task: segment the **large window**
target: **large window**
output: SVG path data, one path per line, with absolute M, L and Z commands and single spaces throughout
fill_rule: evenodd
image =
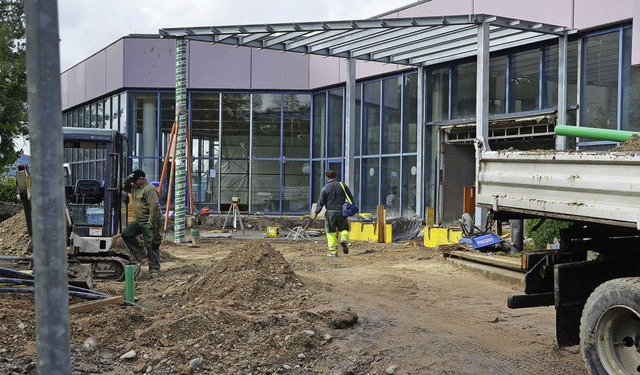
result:
M 490 58 L 489 87 L 489 114 L 502 114 L 506 112 L 507 71 L 508 57 L 506 56 L 499 56 Z
M 540 71 L 540 49 L 525 51 L 512 54 L 510 61 L 511 65 L 510 80 L 510 98 L 509 113 L 535 110 L 539 109 Z
M 624 85 L 622 88 L 622 122 L 621 127 L 623 130 L 636 131 L 640 131 L 640 68 L 635 68 L 631 67 L 631 50 L 632 28 L 627 28 L 623 30 L 623 36 L 622 81 Z
M 474 117 L 476 109 L 476 61 L 468 63 L 462 64 L 455 66 L 452 70 L 452 118 L 456 119 Z
M 402 152 L 416 152 L 417 148 L 417 125 L 418 103 L 418 74 L 408 74 L 404 76 L 404 88 L 403 111 L 402 117 L 403 119 L 403 133 Z
M 621 26 L 605 32 L 601 32 L 584 38 L 582 55 L 583 61 L 580 118 L 581 126 L 638 131 L 640 127 L 640 74 L 636 68 L 631 67 L 631 39 L 632 30 L 630 26 Z
M 402 101 L 403 79 L 402 75 L 397 77 L 389 78 L 383 80 L 383 89 L 382 126 L 382 148 L 381 153 L 385 154 L 396 153 L 400 153 L 401 149 L 401 132 L 402 110 Z
M 192 182 L 194 198 L 196 202 L 201 202 L 217 208 L 218 198 L 218 170 L 219 144 L 220 140 L 219 133 L 219 119 L 220 93 L 193 93 L 191 97 L 191 150 L 193 159 Z
M 380 89 L 381 85 L 380 80 L 364 84 L 364 95 L 363 100 L 364 104 L 363 111 L 363 120 L 362 153 L 364 155 L 372 155 L 379 154 L 380 150 Z
M 222 121 L 220 179 L 220 205 L 230 204 L 233 197 L 239 197 L 241 204 L 249 204 L 249 160 L 251 95 L 247 93 L 230 94 L 222 93 Z
M 449 105 L 450 69 L 448 68 L 441 68 L 429 71 L 428 76 L 427 88 L 428 108 L 428 120 L 432 122 L 445 120 L 449 120 Z
M 283 106 L 283 156 L 287 158 L 303 158 L 308 159 L 310 156 L 310 95 L 306 94 L 285 94 Z
M 342 157 L 342 145 L 343 123 L 343 88 L 340 88 L 329 91 L 328 110 L 328 143 L 327 147 L 328 151 L 328 157 Z
M 326 101 L 327 92 L 315 93 L 313 97 L 313 136 L 314 140 L 312 148 L 313 152 L 312 156 L 315 158 L 320 157 L 326 157 L 326 131 L 327 121 L 326 108 L 327 110 Z
M 280 156 L 281 124 L 281 94 L 253 94 L 253 125 L 252 129 L 253 133 L 253 156 L 259 158 L 276 158 Z
M 582 116 L 581 121 L 584 126 L 611 129 L 617 129 L 618 84 L 619 46 L 619 32 L 611 32 L 586 38 L 583 44 L 584 48 L 584 68 L 583 72 L 584 82 L 584 94 L 582 100 Z

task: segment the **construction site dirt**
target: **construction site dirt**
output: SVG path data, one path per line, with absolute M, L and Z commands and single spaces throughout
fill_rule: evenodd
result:
M 337 258 L 327 257 L 324 236 L 297 242 L 280 238 L 259 238 L 261 232 L 252 232 L 258 239 L 241 238 L 241 233 L 230 238 L 202 238 L 196 246 L 164 240 L 162 247 L 162 271 L 160 277 L 152 279 L 144 267 L 136 283 L 136 306 L 107 305 L 88 312 L 69 314 L 72 374 L 420 374 L 586 374 L 578 347 L 559 349 L 555 344 L 554 307 L 510 311 L 506 306 L 507 297 L 518 292 L 518 286 L 460 269 L 440 256 L 438 252 L 414 242 L 391 244 L 352 242 L 348 256 L 341 253 Z M 0 296 L 0 374 L 35 374 L 37 355 L 34 295 L 5 293 Z M 20 221 L 16 219 L 15 223 L 0 222 L 0 247 L 6 255 L 25 238 L 16 234 Z M 99 282 L 94 289 L 112 296 L 124 295 L 124 282 Z M 69 303 L 73 305 L 82 301 L 74 297 Z M 310 225 L 322 227 L 322 221 Z

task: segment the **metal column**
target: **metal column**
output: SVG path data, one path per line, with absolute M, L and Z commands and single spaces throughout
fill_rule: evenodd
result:
M 32 210 L 38 214 L 32 216 L 33 234 L 32 238 L 35 280 L 35 295 L 37 366 L 37 374 L 70 374 L 70 352 L 66 236 L 65 201 L 63 168 L 63 149 L 59 41 L 57 1 L 25 1 L 27 52 L 27 71 L 29 130 L 31 154 L 31 188 Z
M 559 48 L 558 71 L 558 99 L 557 112 L 558 110 L 557 124 L 563 125 L 567 125 L 567 76 L 568 54 L 567 52 L 568 48 L 568 37 L 565 35 L 559 37 Z M 556 150 L 567 150 L 567 136 L 556 136 Z
M 489 52 L 490 23 L 484 22 L 478 26 L 477 47 L 478 47 L 477 58 L 476 97 L 476 140 L 478 148 L 476 154 L 476 173 L 479 173 L 479 169 L 481 154 L 481 150 L 490 150 L 488 141 L 489 133 Z M 482 223 L 486 216 L 486 210 L 476 207 L 474 223 Z M 479 179 L 476 174 L 476 181 Z
M 356 117 L 356 105 L 355 101 L 356 97 L 355 93 L 356 87 L 356 59 L 349 57 L 347 67 L 348 71 L 346 85 L 345 101 L 346 105 L 345 112 L 345 130 L 344 134 L 345 140 L 344 156 L 345 154 L 344 175 L 342 179 L 352 191 L 355 191 L 355 176 L 356 174 L 354 153 L 355 155 Z
M 424 67 L 420 66 L 418 69 L 417 106 L 417 123 L 416 136 L 417 140 L 416 150 L 417 154 L 416 161 L 416 216 L 426 218 L 424 210 L 424 196 L 426 192 L 424 185 L 425 174 L 424 169 L 425 164 L 424 159 L 424 149 L 426 141 L 424 127 L 425 112 Z
M 186 139 L 187 117 L 187 41 L 181 37 L 176 40 L 176 89 L 175 120 L 178 125 L 176 149 L 175 170 L 175 199 L 174 222 L 174 243 L 185 243 L 185 228 L 187 168 L 192 167 L 186 165 Z

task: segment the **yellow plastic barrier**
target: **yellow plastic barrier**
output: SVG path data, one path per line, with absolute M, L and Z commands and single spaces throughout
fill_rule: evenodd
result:
M 365 222 L 351 221 L 350 224 L 350 241 L 365 241 L 376 242 L 378 241 L 378 237 L 376 229 L 378 224 L 375 222 Z M 385 243 L 391 243 L 392 237 L 392 228 L 391 224 L 385 224 Z
M 439 245 L 458 243 L 462 235 L 462 231 L 448 228 L 426 227 L 424 235 L 424 247 L 435 247 Z

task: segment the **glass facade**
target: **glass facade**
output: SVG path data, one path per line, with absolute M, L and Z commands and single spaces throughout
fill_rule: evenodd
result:
M 637 70 L 631 67 L 631 28 L 627 26 L 621 26 L 602 32 L 598 32 L 585 36 L 582 42 L 582 56 L 583 62 L 581 92 L 585 94 L 580 97 L 580 123 L 584 126 L 609 129 L 615 129 L 637 131 L 640 127 L 640 113 L 638 109 L 640 104 L 640 75 Z
M 340 85 L 309 92 L 193 91 L 189 93 L 190 189 L 197 208 L 206 207 L 225 214 L 233 197 L 239 197 L 241 210 L 253 212 L 302 214 L 309 212 L 325 182 L 324 172 L 331 168 L 344 172 L 345 86 Z M 436 206 L 438 131 L 434 124 L 455 120 L 473 120 L 476 108 L 476 59 L 466 59 L 426 68 L 424 77 L 419 77 L 414 69 L 356 82 L 354 186 L 350 186 L 363 212 L 375 212 L 377 205 L 388 205 L 388 216 L 410 216 L 421 210 L 416 206 L 416 196 L 422 193 L 425 209 Z M 568 43 L 567 88 L 568 124 L 613 129 L 640 131 L 640 71 L 631 67 L 631 25 L 622 25 L 576 37 Z M 150 180 L 160 181 L 165 159 L 173 160 L 170 144 L 175 116 L 175 94 L 168 90 L 130 90 L 105 97 L 64 113 L 64 126 L 118 129 L 129 137 L 134 168 L 143 168 Z M 558 107 L 558 44 L 554 41 L 502 51 L 491 55 L 489 77 L 489 111 L 491 115 L 517 114 Z M 98 178 L 102 175 L 106 155 L 86 150 L 71 150 L 65 154 L 76 178 Z M 418 110 L 418 82 L 424 80 L 424 108 L 426 125 L 419 140 Z M 423 143 L 423 192 L 417 191 L 418 141 Z M 167 201 L 168 180 L 165 176 L 162 203 Z M 172 166 L 168 162 L 166 175 Z

